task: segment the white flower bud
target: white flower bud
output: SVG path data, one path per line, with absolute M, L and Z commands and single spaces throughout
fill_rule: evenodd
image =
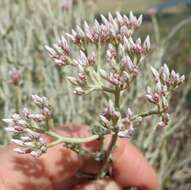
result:
M 118 132 L 118 136 L 121 138 L 131 138 L 133 136 L 134 132 L 134 129 L 135 128 L 131 127 L 129 129 L 122 131 Z
M 128 29 L 127 26 L 122 26 L 120 29 L 120 35 L 121 33 L 122 37 L 125 36 L 129 37 L 131 34 L 131 30 Z
M 151 65 L 151 71 L 154 78 L 157 83 L 159 80 L 159 76 L 160 76 L 158 71 L 153 67 Z
M 143 44 L 144 49 L 147 51 L 149 51 L 151 46 L 150 42 L 150 38 L 151 37 L 147 36 Z
M 12 133 L 18 132 L 13 128 L 15 127 L 7 127 L 3 129 L 7 132 L 14 132 Z
M 183 83 L 185 80 L 185 75 L 182 75 L 179 80 L 180 83 Z
M 129 72 L 133 72 L 133 71 L 135 67 L 135 66 L 131 59 L 127 54 L 122 60 L 122 63 L 126 68 Z
M 30 118 L 35 121 L 37 122 L 41 122 L 45 120 L 46 119 L 44 115 L 42 114 L 30 114 Z
M 164 83 L 168 82 L 170 73 L 169 70 L 169 68 L 168 67 L 165 63 L 161 70 L 161 79 L 162 79 Z
M 26 141 L 31 141 L 33 139 L 31 137 L 27 136 L 21 136 L 20 139 L 25 142 Z
M 100 16 L 103 22 L 103 23 L 107 25 L 108 24 L 108 20 L 106 18 L 102 13 Z
M 30 96 L 32 97 L 32 101 L 38 106 L 41 107 L 45 106 L 48 107 L 48 98 L 43 96 L 34 95 Z
M 78 63 L 82 65 L 83 66 L 88 66 L 89 62 L 88 59 L 83 51 L 80 51 L 80 57 L 78 61 Z
M 16 139 L 11 139 L 11 142 L 20 146 L 23 146 L 24 144 L 24 142 L 20 140 Z
M 56 51 L 52 48 L 46 45 L 45 48 L 48 52 L 50 57 L 55 57 L 57 55 Z
M 73 34 L 66 33 L 66 35 L 70 41 L 75 42 L 75 36 L 71 35 Z
M 18 147 L 20 148 L 14 148 L 13 151 L 18 153 L 21 154 L 25 154 L 30 150 L 25 149 Z
M 30 141 L 32 142 L 24 142 L 24 146 L 31 148 L 34 148 L 35 146 L 34 142 Z
M 120 25 L 122 25 L 124 21 L 123 22 L 123 18 L 121 14 L 119 14 L 121 13 L 117 11 L 116 13 L 116 17 Z
M 85 93 L 83 89 L 81 87 L 77 87 L 77 89 L 76 87 L 73 93 L 77 95 L 81 95 Z
M 8 119 L 3 119 L 1 120 L 9 125 L 12 125 L 14 123 L 13 119 L 6 118 Z
M 148 86 L 146 89 L 147 94 L 152 94 L 152 90 L 151 87 Z
M 162 122 L 166 123 L 165 124 L 165 125 L 169 125 L 168 124 L 170 117 L 168 113 L 164 113 L 162 116 Z
M 77 25 L 76 29 L 80 37 L 85 37 L 85 33 L 84 32 L 81 28 L 81 27 Z
M 110 11 L 108 14 L 108 18 L 111 23 L 115 20 L 114 19 Z
M 127 23 L 127 27 L 128 26 L 130 22 L 128 17 L 125 15 L 123 15 L 123 18 L 126 25 Z
M 123 40 L 124 42 L 124 46 L 127 50 L 131 50 L 132 46 L 132 45 L 126 37 L 124 36 Z
M 158 128 L 165 128 L 166 126 L 166 124 L 165 123 L 161 121 L 162 122 L 158 122 L 157 127 Z
M 150 94 L 146 94 L 145 96 L 146 98 L 150 103 L 157 104 L 159 103 L 160 97 L 157 93 L 156 93 L 152 95 Z
M 13 114 L 11 118 L 15 121 L 17 121 L 21 119 L 20 115 L 15 113 L 16 114 Z
M 96 62 L 96 54 L 97 53 L 93 52 L 88 56 L 88 61 L 90 65 L 94 65 Z
M 127 117 L 130 118 L 133 116 L 133 113 L 131 109 L 129 107 L 127 110 Z
M 141 26 L 143 18 L 143 17 L 142 13 L 137 20 L 137 25 L 138 27 Z
M 132 11 L 130 11 L 129 16 L 130 22 L 134 23 L 136 21 L 136 17 L 134 15 Z
M 99 74 L 100 72 L 101 77 L 105 78 L 109 75 L 108 74 L 105 70 L 101 69 L 99 69 Z
M 31 151 L 31 153 L 30 153 L 33 157 L 37 158 L 41 156 L 42 154 L 43 153 L 39 150 L 35 151 Z
M 73 77 L 69 77 L 71 76 L 67 77 L 67 78 L 69 81 L 70 82 L 74 85 L 78 85 L 77 79 Z
M 105 117 L 102 115 L 99 116 L 101 121 L 102 121 L 105 126 L 108 126 L 109 124 L 109 120 Z
M 99 22 L 95 19 L 94 24 L 96 34 L 97 33 L 101 32 L 100 31 L 100 26 Z
M 84 27 L 85 33 L 88 38 L 92 40 L 92 34 L 89 26 L 87 22 L 85 20 L 84 25 Z
M 141 45 L 141 38 L 138 38 L 136 41 L 137 46 L 138 45 Z

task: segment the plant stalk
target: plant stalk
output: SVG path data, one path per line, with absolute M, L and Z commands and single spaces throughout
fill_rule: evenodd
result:
M 118 135 L 118 130 L 116 126 L 115 130 L 115 132 L 112 136 L 107 150 L 105 154 L 105 157 L 103 165 L 101 170 L 97 177 L 98 178 L 104 178 L 107 173 L 109 166 L 111 162 L 111 154 L 114 147 L 116 143 Z M 115 94 L 114 92 L 115 105 L 115 109 L 119 110 L 120 104 L 120 89 L 116 87 Z M 115 121 L 114 124 L 115 127 L 117 123 L 117 121 Z

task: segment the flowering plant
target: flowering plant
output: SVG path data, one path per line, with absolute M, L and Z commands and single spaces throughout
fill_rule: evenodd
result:
M 151 73 L 153 77 L 154 87 L 146 87 L 145 100 L 153 106 L 153 109 L 142 113 L 134 113 L 132 108 L 127 108 L 125 114 L 121 109 L 122 100 L 125 95 L 135 83 L 141 73 L 141 66 L 144 62 L 144 58 L 149 54 L 151 48 L 149 35 L 143 41 L 139 38 L 134 40 L 134 32 L 141 26 L 142 20 L 142 15 L 137 18 L 131 11 L 128 17 L 117 12 L 115 17 L 109 13 L 107 18 L 101 14 L 101 24 L 96 19 L 93 25 L 89 25 L 85 21 L 82 27 L 78 26 L 71 33 L 67 33 L 61 37 L 52 47 L 46 46 L 49 55 L 53 60 L 57 69 L 61 71 L 66 67 L 71 67 L 71 73 L 65 73 L 67 79 L 74 87 L 74 94 L 81 96 L 85 96 L 91 93 L 101 92 L 106 103 L 105 109 L 99 114 L 100 124 L 93 129 L 91 136 L 83 138 L 69 137 L 62 136 L 53 130 L 54 125 L 52 117 L 53 109 L 49 104 L 48 98 L 43 96 L 32 95 L 32 101 L 38 109 L 38 113 L 34 113 L 26 108 L 20 113 L 13 114 L 11 118 L 3 120 L 8 124 L 7 131 L 14 133 L 12 141 L 19 146 L 15 151 L 22 154 L 29 153 L 37 158 L 47 151 L 48 148 L 59 144 L 63 144 L 80 154 L 87 153 L 89 150 L 77 145 L 93 141 L 97 139 L 104 139 L 107 134 L 112 135 L 111 140 L 107 149 L 96 152 L 93 156 L 96 160 L 101 160 L 104 162 L 101 172 L 97 175 L 102 178 L 107 174 L 111 158 L 110 156 L 118 137 L 123 138 L 130 138 L 134 133 L 134 123 L 139 122 L 147 116 L 156 115 L 160 116 L 156 127 L 164 127 L 168 125 L 169 117 L 168 110 L 169 106 L 168 102 L 169 96 L 179 85 L 183 83 L 185 77 L 178 74 L 173 69 L 171 72 L 166 64 L 159 69 L 151 68 Z M 43 138 L 43 134 L 53 137 L 54 141 L 47 143 Z

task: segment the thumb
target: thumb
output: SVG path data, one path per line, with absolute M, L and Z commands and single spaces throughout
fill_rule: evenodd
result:
M 160 190 L 160 187 L 156 173 L 153 168 L 148 162 L 143 155 L 135 146 L 130 143 L 125 139 L 121 139 L 119 138 L 117 142 L 116 148 L 114 150 L 112 155 L 113 161 L 113 176 L 118 183 L 125 187 L 131 186 L 136 187 L 142 190 Z

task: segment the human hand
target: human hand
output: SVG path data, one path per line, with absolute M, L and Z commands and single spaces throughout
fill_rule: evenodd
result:
M 23 155 L 12 152 L 13 144 L 0 149 L 0 161 L 1 165 L 0 170 L 0 190 L 72 190 L 70 189 L 79 190 L 85 190 L 85 187 L 93 190 L 97 190 L 99 185 L 99 190 L 109 189 L 118 190 L 130 186 L 136 187 L 142 190 L 160 190 L 160 188 L 154 169 L 151 167 L 142 154 L 135 146 L 131 144 L 125 139 L 118 139 L 117 143 L 112 155 L 112 179 L 91 182 L 87 182 L 87 180 L 79 179 L 76 174 L 79 170 L 91 173 L 96 173 L 100 167 L 100 163 L 84 158 L 80 158 L 75 153 L 61 145 L 58 145 L 49 149 L 47 153 L 43 155 L 38 159 L 34 158 L 30 155 Z M 65 125 L 59 129 L 59 132 L 64 135 L 81 137 L 88 136 L 89 134 L 87 127 L 80 125 Z M 96 149 L 98 142 L 93 142 L 88 145 L 93 149 Z M 110 140 L 108 136 L 106 141 Z

